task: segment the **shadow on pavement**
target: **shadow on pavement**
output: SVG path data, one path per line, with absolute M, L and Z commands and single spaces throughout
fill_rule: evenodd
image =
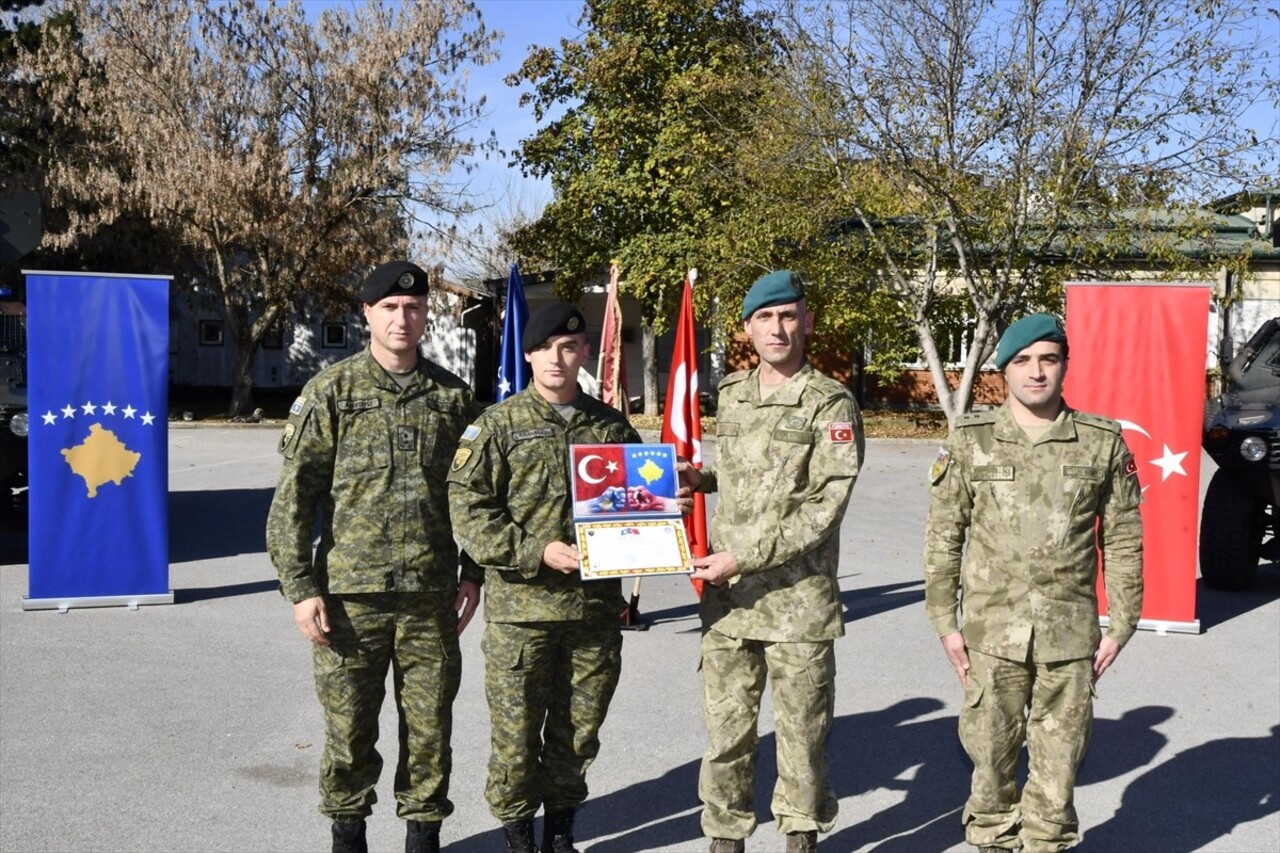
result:
M 880 789 L 903 792 L 902 801 L 822 840 L 823 849 L 852 850 L 864 847 L 883 853 L 949 849 L 964 842 L 960 816 L 967 795 L 971 765 L 959 745 L 956 716 L 935 717 L 945 705 L 935 698 L 913 698 L 875 712 L 837 717 L 828 742 L 832 787 L 841 801 Z M 1168 818 L 1162 811 L 1172 802 L 1186 804 L 1207 774 L 1211 785 L 1238 765 L 1246 777 L 1223 787 L 1239 802 L 1217 821 L 1220 831 L 1189 835 L 1162 825 L 1158 841 L 1144 850 L 1196 849 L 1227 831 L 1236 823 L 1276 811 L 1275 778 L 1277 739 L 1218 741 L 1225 746 L 1210 755 L 1191 756 L 1208 747 L 1189 751 L 1187 774 L 1175 776 L 1187 797 L 1167 797 L 1162 786 L 1164 764 L 1142 777 L 1124 794 L 1128 809 L 1089 834 L 1102 836 L 1094 850 L 1130 850 L 1133 840 Z M 593 853 L 628 853 L 639 850 L 694 850 L 702 844 L 697 793 L 699 762 L 691 760 L 657 777 L 586 803 L 580 813 L 577 836 L 582 841 L 608 834 L 617 837 L 588 844 Z M 1093 749 L 1081 771 L 1080 786 L 1105 781 L 1149 764 L 1168 740 L 1154 728 L 1174 715 L 1169 707 L 1149 706 L 1129 711 L 1118 720 L 1096 720 Z M 761 737 L 757 758 L 755 798 L 759 822 L 753 847 L 764 850 L 776 838 L 769 805 L 776 773 L 775 738 L 771 732 Z M 458 850 L 500 849 L 501 836 L 489 833 L 458 842 Z M 1207 811 L 1215 808 L 1216 798 L 1198 806 Z M 1191 846 L 1176 839 L 1205 837 Z
M 1262 607 L 1280 598 L 1280 563 L 1263 563 L 1259 567 L 1254 583 L 1248 590 L 1234 592 L 1211 589 L 1205 585 L 1203 579 L 1196 578 L 1196 613 L 1201 625 L 1201 630 L 1206 631 L 1216 626 L 1230 621 L 1257 608 Z
M 846 609 L 845 616 L 846 623 L 869 617 L 898 608 L 915 605 L 924 601 L 923 579 L 916 581 L 903 582 L 872 587 L 850 589 L 841 593 L 841 600 Z
M 265 553 L 265 524 L 274 490 L 270 488 L 211 491 L 182 491 L 169 493 L 169 547 L 171 564 L 211 559 L 249 553 Z
M 1185 750 L 1139 777 L 1126 787 L 1119 810 L 1108 821 L 1091 829 L 1086 826 L 1083 842 L 1078 849 L 1084 853 L 1108 853 L 1132 850 L 1188 851 L 1204 849 L 1239 825 L 1280 813 L 1280 725 L 1275 725 L 1269 736 L 1219 739 Z
M 235 584 L 217 587 L 179 588 L 174 589 L 174 604 L 181 604 L 243 595 L 247 595 L 277 591 L 280 587 L 279 581 L 275 579 Z

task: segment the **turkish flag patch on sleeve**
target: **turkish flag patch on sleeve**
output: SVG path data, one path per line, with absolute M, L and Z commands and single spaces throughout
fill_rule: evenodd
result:
M 830 440 L 834 443 L 840 444 L 853 442 L 854 437 L 853 424 L 850 422 L 831 422 L 829 425 L 829 432 Z

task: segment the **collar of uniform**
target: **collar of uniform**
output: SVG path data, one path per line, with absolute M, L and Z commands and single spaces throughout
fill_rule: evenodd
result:
M 759 376 L 760 366 L 756 367 L 753 371 L 752 391 L 760 405 L 781 405 L 794 406 L 799 404 L 803 390 L 807 384 L 809 376 L 815 369 L 806 360 L 797 372 L 775 388 L 773 392 L 766 398 L 761 397 Z
M 1010 403 L 1007 399 L 997 411 L 993 428 L 993 435 L 997 440 L 1021 443 L 1030 443 L 1030 439 L 1014 419 Z M 1073 415 L 1074 411 L 1064 402 L 1062 408 L 1049 430 L 1035 443 L 1050 441 L 1076 441 L 1076 429 Z
M 402 391 L 401 387 L 390 374 L 372 355 L 370 347 L 366 347 L 364 354 L 370 377 L 377 387 L 398 393 Z M 418 360 L 412 372 L 415 374 L 414 380 L 402 390 L 407 391 L 418 385 L 429 388 L 430 380 L 426 372 L 426 359 L 419 353 Z
M 563 426 L 566 422 L 556 411 L 551 402 L 544 397 L 537 391 L 532 382 L 518 394 L 522 395 L 528 395 L 533 405 L 544 419 Z M 575 409 L 575 415 L 580 409 L 577 404 L 580 397 L 576 397 L 568 404 Z M 586 393 L 579 389 L 579 395 Z

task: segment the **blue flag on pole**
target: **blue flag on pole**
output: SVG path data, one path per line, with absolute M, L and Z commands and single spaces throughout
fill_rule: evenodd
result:
M 167 502 L 168 277 L 28 272 L 29 456 L 29 593 L 23 608 L 84 605 L 169 602 Z
M 529 365 L 525 360 L 522 345 L 522 337 L 528 318 L 528 310 L 517 265 L 512 263 L 509 275 L 495 398 L 499 402 L 522 390 L 530 380 Z

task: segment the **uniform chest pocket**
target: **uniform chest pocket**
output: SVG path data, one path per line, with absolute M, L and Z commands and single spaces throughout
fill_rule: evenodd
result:
M 1106 470 L 1094 466 L 1062 465 L 1061 470 L 1062 493 L 1071 501 L 1071 519 L 1073 523 L 1079 517 L 1091 525 L 1097 510 L 1099 500 L 1106 477 Z
M 345 472 L 364 471 L 385 468 L 390 464 L 390 452 L 393 436 L 380 409 L 369 408 L 345 409 L 339 404 L 339 441 L 335 463 L 335 470 Z
M 567 491 L 565 472 L 567 465 L 567 447 L 564 439 L 553 432 L 548 435 L 539 434 L 519 438 L 512 444 L 508 453 L 508 466 L 511 477 L 508 494 L 509 505 L 526 507 L 545 502 L 555 502 L 563 499 Z

